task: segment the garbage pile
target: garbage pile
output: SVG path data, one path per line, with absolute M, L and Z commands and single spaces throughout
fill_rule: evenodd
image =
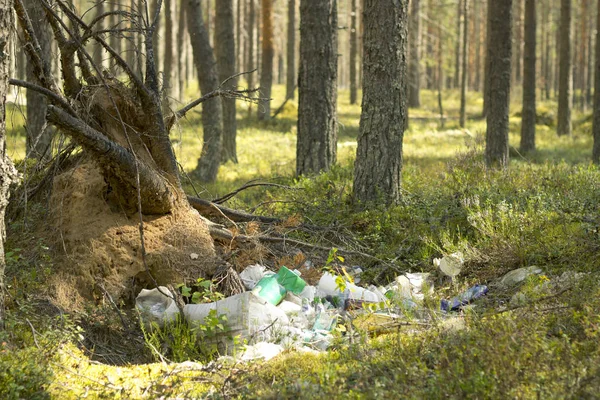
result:
M 182 313 L 192 329 L 200 329 L 211 315 L 223 316 L 223 329 L 215 335 L 214 339 L 221 348 L 231 352 L 235 337 L 238 343 L 247 343 L 246 349 L 239 357 L 244 360 L 259 358 L 271 359 L 286 347 L 304 351 L 324 351 L 330 347 L 334 339 L 333 332 L 341 322 L 351 320 L 355 327 L 371 331 L 382 330 L 400 320 L 406 320 L 408 316 L 422 320 L 433 311 L 422 305 L 425 299 L 434 293 L 434 278 L 428 273 L 407 273 L 399 276 L 388 286 L 357 286 L 362 270 L 355 266 L 344 277 L 325 272 L 316 286 L 307 285 L 298 272 L 282 266 L 276 274 L 261 265 L 250 265 L 239 275 L 247 291 L 215 302 L 203 304 L 186 304 Z M 179 311 L 167 288 L 161 287 L 151 290 L 142 290 L 135 301 L 144 322 L 155 322 L 161 325 L 176 319 Z M 432 310 L 442 316 L 448 316 L 488 293 L 488 286 L 476 285 L 458 296 L 441 300 L 437 310 Z M 434 261 L 444 275 L 454 278 L 459 274 L 463 263 L 462 254 L 456 253 Z M 513 271 L 503 278 L 502 284 L 512 284 L 541 271 L 534 268 Z

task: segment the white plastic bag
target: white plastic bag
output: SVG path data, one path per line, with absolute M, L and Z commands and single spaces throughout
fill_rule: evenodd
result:
M 163 286 L 159 286 L 159 288 L 151 289 L 152 290 L 143 289 L 136 298 L 136 307 L 140 312 L 142 320 L 146 323 L 156 322 L 161 327 L 167 322 L 171 322 L 175 320 L 179 310 L 174 300 L 170 297 L 165 296 L 165 294 L 169 295 L 170 293 L 169 289 Z
M 247 267 L 239 274 L 241 280 L 247 290 L 253 290 L 257 283 L 264 277 L 268 275 L 274 275 L 273 271 L 267 271 L 266 267 L 259 264 L 255 264 Z

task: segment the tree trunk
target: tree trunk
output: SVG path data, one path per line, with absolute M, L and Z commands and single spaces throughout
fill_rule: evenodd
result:
M 491 8 L 490 3 L 494 0 L 487 0 L 487 13 L 486 17 L 487 21 L 486 26 L 486 36 L 485 49 L 486 53 L 485 57 L 484 74 L 484 86 L 483 90 L 484 94 L 483 99 L 484 100 L 482 112 L 482 117 L 486 118 L 489 108 L 490 83 L 489 81 L 490 77 L 490 73 L 489 69 L 490 65 L 490 56 L 489 58 L 491 28 L 489 23 L 493 17 L 491 14 Z
M 338 56 L 337 37 L 337 0 L 302 0 L 300 6 L 300 55 L 297 157 L 296 172 L 298 176 L 328 170 L 336 162 L 337 146 L 337 60 Z
M 10 159 L 6 153 L 5 135 L 6 131 L 6 115 L 5 108 L 6 96 L 8 92 L 8 73 L 10 60 L 9 56 L 10 52 L 8 48 L 10 41 L 10 36 L 14 29 L 14 25 L 12 4 L 12 0 L 0 0 L 0 331 L 4 329 L 5 313 L 4 293 L 5 293 L 4 283 L 5 261 L 4 241 L 6 236 L 4 217 L 9 198 L 9 187 L 17 178 L 16 172 Z
M 94 63 L 98 68 L 102 69 L 104 61 L 105 55 L 104 49 L 99 43 L 95 42 L 94 44 L 93 59 Z M 95 17 L 98 17 L 105 13 L 105 5 L 103 1 L 100 1 L 95 4 L 96 13 Z M 106 28 L 104 21 L 104 19 L 100 19 L 95 26 L 96 29 L 101 30 Z M 34 0 L 32 1 L 39 5 L 38 6 L 41 12 L 41 2 Z M 36 27 L 37 23 L 34 22 L 34 30 Z M 47 23 L 45 28 L 47 31 Z M 43 14 L 40 14 L 41 19 Z M 27 13 L 31 15 L 30 11 Z
M 181 0 L 179 8 L 179 13 L 177 37 L 177 50 L 178 72 L 178 91 L 181 98 L 184 98 L 186 76 L 185 72 L 187 68 L 186 61 L 186 57 L 187 51 L 184 46 L 186 30 L 186 0 Z
M 27 90 L 27 115 L 26 128 L 27 132 L 26 139 L 26 149 L 28 157 L 43 160 L 47 160 L 51 158 L 52 129 L 46 125 L 46 116 L 47 100 L 45 96 L 32 90 Z M 40 45 L 43 59 L 44 62 L 50 65 L 51 57 L 50 29 L 41 4 L 38 0 L 27 0 L 26 5 L 27 11 L 31 19 L 36 37 Z M 27 80 L 35 82 L 36 78 L 32 67 L 28 61 L 27 74 Z M 98 49 L 94 54 L 102 54 Z
M 600 164 L 600 0 L 598 2 L 597 25 L 596 41 L 595 72 L 594 108 L 593 119 L 593 139 L 594 137 L 592 160 L 596 165 Z
M 455 88 L 459 88 L 460 78 L 460 70 L 461 60 L 460 56 L 461 42 L 461 36 L 462 32 L 461 25 L 462 9 L 460 0 L 457 0 L 457 12 L 456 27 L 457 31 L 455 53 L 455 66 L 453 86 Z
M 236 65 L 238 73 L 244 70 L 243 46 L 244 40 L 243 41 L 242 24 L 242 17 L 243 19 L 242 10 L 242 0 L 236 0 L 236 32 L 235 36 L 236 56 Z
M 350 78 L 350 104 L 355 105 L 357 102 L 357 58 L 358 48 L 357 43 L 358 39 L 357 38 L 358 34 L 357 29 L 357 0 L 351 0 L 351 16 L 350 39 L 350 64 L 349 68 Z
M 293 99 L 297 82 L 295 54 L 296 42 L 296 4 L 295 0 L 288 0 L 288 13 L 287 36 L 287 58 L 286 62 L 287 66 L 286 83 L 286 99 Z
M 233 0 L 218 0 L 215 5 L 215 12 L 216 16 L 215 23 L 215 39 L 217 64 L 219 73 L 219 81 L 223 82 L 235 75 L 236 71 L 235 59 L 236 61 L 234 29 Z M 236 139 L 237 126 L 236 117 L 236 103 L 235 99 L 224 98 L 222 101 L 223 115 L 223 138 L 222 161 L 226 162 L 230 160 L 237 164 Z M 237 85 L 237 79 L 230 79 L 224 87 L 226 89 L 235 89 Z
M 411 13 L 409 31 L 410 57 L 409 72 L 409 107 L 416 108 L 420 108 L 420 80 L 421 76 L 420 65 L 421 59 L 420 42 L 421 34 L 420 13 L 421 9 L 420 4 L 420 0 L 411 0 Z
M 260 85 L 262 98 L 258 112 L 258 120 L 269 120 L 271 112 L 271 97 L 273 77 L 274 44 L 273 21 L 273 0 L 262 0 L 262 48 L 261 55 L 262 59 L 261 66 Z
M 255 15 L 255 0 L 249 0 L 249 6 L 247 22 L 248 44 L 248 56 L 247 60 L 246 69 L 249 72 L 255 70 L 257 67 L 255 62 L 254 47 L 254 25 L 256 16 Z M 254 84 L 254 73 L 250 73 L 246 75 L 249 88 L 253 88 Z
M 177 46 L 176 38 L 174 34 L 175 0 L 164 0 L 165 18 L 165 34 L 164 38 L 165 46 L 163 73 L 163 108 L 165 111 L 170 109 L 170 98 L 179 98 L 177 91 L 178 87 L 176 83 L 174 65 L 176 56 L 175 53 Z
M 571 121 L 572 107 L 573 79 L 571 42 L 572 36 L 572 25 L 571 21 L 572 9 L 572 0 L 561 0 L 560 35 L 560 57 L 559 88 L 558 111 L 558 119 L 557 132 L 559 136 L 568 135 L 572 135 L 572 125 Z
M 482 41 L 481 38 L 481 24 L 482 12 L 481 14 L 482 6 L 482 1 L 474 0 L 474 22 L 475 24 L 474 29 L 475 51 L 475 73 L 473 90 L 478 93 L 481 89 L 481 46 Z
M 461 96 L 460 113 L 460 119 L 459 123 L 461 128 L 465 128 L 466 122 L 466 98 L 467 90 L 468 70 L 467 66 L 468 62 L 468 33 L 467 35 L 468 27 L 468 0 L 461 0 L 463 3 L 463 31 L 462 62 Z
M 525 42 L 524 46 L 523 97 L 522 124 L 520 148 L 522 152 L 526 153 L 535 150 L 536 112 L 536 9 L 535 4 L 536 0 L 525 0 L 525 31 L 524 36 Z
M 109 35 L 110 45 L 117 53 L 121 54 L 121 39 L 120 35 L 114 34 Z M 118 15 L 112 14 L 109 20 L 109 25 L 111 29 L 119 29 L 125 26 L 121 26 L 120 21 Z M 118 12 L 119 4 L 116 2 L 109 2 L 110 11 L 113 13 Z M 113 63 L 109 66 L 111 67 L 111 71 L 115 76 L 117 73 L 116 64 Z
M 365 0 L 364 19 L 365 28 L 364 45 L 364 81 L 362 108 L 359 131 L 357 154 L 355 163 L 353 195 L 356 202 L 368 202 L 382 200 L 388 205 L 398 202 L 400 198 L 402 159 L 402 144 L 408 109 L 405 96 L 407 83 L 406 57 L 408 14 L 408 0 Z
M 513 50 L 514 58 L 514 83 L 517 85 L 521 84 L 522 80 L 522 56 L 523 34 L 522 12 L 523 6 L 523 0 L 516 0 L 514 5 L 515 9 L 514 41 L 514 52 Z
M 187 20 L 194 60 L 201 92 L 204 95 L 217 89 L 219 84 L 214 54 L 209 42 L 208 32 L 205 27 L 200 0 L 187 0 Z M 202 104 L 203 145 L 202 151 L 194 174 L 203 182 L 215 182 L 221 161 L 222 137 L 222 106 L 220 98 Z
M 489 65 L 489 78 L 487 120 L 486 143 L 485 155 L 488 166 L 496 166 L 507 167 L 509 158 L 508 134 L 509 130 L 509 107 L 510 99 L 512 48 L 511 31 L 513 19 L 512 14 L 512 0 L 492 0 L 487 4 L 490 8 L 488 15 L 490 19 L 488 23 L 490 30 L 488 53 Z

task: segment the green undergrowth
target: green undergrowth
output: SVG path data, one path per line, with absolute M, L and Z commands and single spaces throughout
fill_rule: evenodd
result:
M 474 283 L 490 284 L 490 294 L 478 307 L 450 323 L 435 321 L 426 326 L 412 326 L 369 340 L 363 338 L 320 355 L 287 352 L 268 363 L 223 365 L 206 362 L 218 354 L 195 349 L 197 343 L 183 327 L 147 336 L 136 326 L 115 336 L 122 324 L 112 305 L 91 306 L 79 319 L 71 318 L 40 299 L 46 277 L 52 273 L 52 255 L 27 224 L 44 213 L 32 207 L 24 220 L 11 221 L 7 246 L 8 330 L 0 336 L 0 393 L 2 398 L 196 398 L 200 396 L 246 398 L 536 398 L 594 398 L 600 390 L 599 369 L 600 293 L 597 274 L 600 269 L 600 171 L 590 164 L 592 141 L 589 114 L 574 113 L 574 137 L 556 137 L 555 101 L 543 102 L 538 109 L 537 150 L 529 155 L 518 152 L 520 120 L 518 103 L 511 106 L 510 132 L 511 160 L 508 170 L 488 170 L 483 163 L 485 121 L 477 117 L 482 103 L 480 94 L 470 93 L 468 129 L 458 128 L 459 92 L 444 91 L 445 125 L 440 126 L 436 93 L 423 90 L 423 107 L 410 111 L 413 118 L 405 135 L 402 199 L 392 208 L 352 203 L 351 192 L 360 107 L 348 104 L 348 92 L 341 89 L 339 102 L 340 124 L 337 165 L 327 172 L 312 177 L 294 178 L 297 102 L 290 101 L 275 122 L 256 122 L 256 105 L 241 104 L 238 110 L 238 164 L 229 162 L 221 166 L 217 183 L 205 184 L 184 178 L 186 192 L 215 199 L 253 180 L 283 184 L 292 188 L 259 187 L 242 191 L 225 205 L 280 218 L 294 217 L 312 225 L 328 227 L 327 234 L 294 233 L 290 235 L 328 247 L 344 247 L 365 252 L 396 265 L 392 270 L 372 260 L 347 259 L 364 267 L 364 282 L 386 283 L 401 272 L 435 271 L 431 260 L 460 250 L 467 262 L 463 273 L 454 285 L 436 282 L 436 292 L 448 298 Z M 179 162 L 188 173 L 195 169 L 202 141 L 201 115 L 192 112 L 171 136 Z M 523 285 L 532 304 L 505 311 L 515 290 L 505 293 L 493 285 L 497 278 L 512 269 L 534 265 L 542 268 L 544 276 Z M 546 279 L 558 279 L 566 270 L 590 274 L 579 285 L 540 296 L 535 289 Z M 15 159 L 24 157 L 21 110 L 10 105 L 8 149 Z M 283 101 L 284 87 L 275 86 L 273 110 Z M 205 364 L 168 362 L 202 360 Z M 101 357 L 110 353 L 116 360 Z

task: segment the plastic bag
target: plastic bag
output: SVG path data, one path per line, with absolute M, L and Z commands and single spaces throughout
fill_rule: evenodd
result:
M 169 289 L 163 286 L 158 286 L 160 287 L 149 290 L 143 288 L 136 298 L 136 307 L 140 312 L 142 320 L 146 323 L 156 322 L 161 327 L 167 322 L 171 322 L 175 320 L 179 310 L 174 300 L 170 297 L 165 296 L 165 294 L 170 295 Z

